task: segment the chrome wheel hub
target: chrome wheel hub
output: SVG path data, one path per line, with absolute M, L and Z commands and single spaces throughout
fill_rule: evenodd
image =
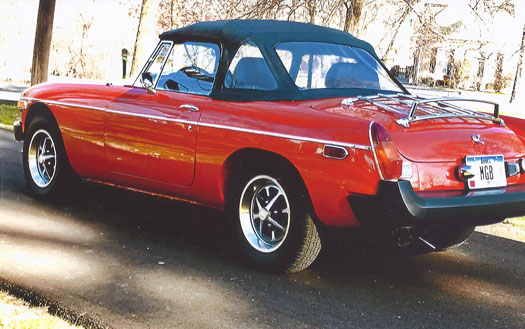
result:
M 43 130 L 38 130 L 33 136 L 30 142 L 28 150 L 28 164 L 31 177 L 34 183 L 39 187 L 43 188 L 48 186 L 53 179 L 56 171 L 56 148 L 53 140 L 47 131 Z
M 285 240 L 289 230 L 290 220 L 290 208 L 288 199 L 284 190 L 280 184 L 276 180 L 268 176 L 262 175 L 254 178 L 247 183 L 241 195 L 239 210 L 240 224 L 245 237 L 252 247 L 259 251 L 267 253 L 272 252 L 279 248 Z

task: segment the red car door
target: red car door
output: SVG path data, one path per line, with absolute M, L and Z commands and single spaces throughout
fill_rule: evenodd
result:
M 191 185 L 194 177 L 196 141 L 198 121 L 205 103 L 210 101 L 208 95 L 211 91 L 220 55 L 220 49 L 218 44 L 188 41 L 174 44 L 170 41 L 162 41 L 148 61 L 143 70 L 140 81 L 133 87 L 129 87 L 111 104 L 106 117 L 105 147 L 108 166 L 114 180 L 127 185 L 146 187 L 153 190 L 170 189 L 161 183 L 175 185 Z
M 193 98 L 201 98 L 205 97 L 159 90 L 156 94 L 149 94 L 145 89 L 130 87 L 111 104 L 106 117 L 105 149 L 108 168 L 115 178 L 122 183 L 144 180 L 141 185 L 149 185 L 158 182 L 180 185 L 191 185 L 194 175 L 197 124 L 201 113 L 195 103 Z

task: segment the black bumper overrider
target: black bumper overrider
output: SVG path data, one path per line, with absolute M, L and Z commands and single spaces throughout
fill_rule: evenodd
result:
M 20 141 L 23 139 L 22 132 L 22 128 L 21 121 L 15 121 L 13 125 L 13 129 L 15 140 Z
M 397 182 L 380 181 L 377 196 L 349 196 L 348 200 L 354 212 L 362 224 L 410 223 L 417 224 L 446 224 L 479 225 L 494 223 L 501 221 L 506 218 L 525 215 L 525 185 L 518 185 L 492 189 L 469 191 L 461 195 L 442 197 L 422 197 L 414 191 L 409 181 L 401 180 Z

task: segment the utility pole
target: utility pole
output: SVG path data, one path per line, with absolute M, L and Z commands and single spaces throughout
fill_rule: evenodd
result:
M 55 0 L 40 0 L 39 4 L 34 44 L 31 74 L 31 85 L 33 85 L 47 81 L 50 51 L 51 45 L 53 25 L 55 6 Z
M 521 77 L 521 68 L 522 64 L 525 45 L 525 26 L 524 24 L 523 31 L 521 45 L 519 52 L 519 56 L 515 77 L 511 94 L 510 103 L 515 99 L 516 89 L 516 88 L 518 81 Z

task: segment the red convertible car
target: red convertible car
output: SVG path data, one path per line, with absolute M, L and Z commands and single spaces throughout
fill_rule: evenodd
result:
M 48 197 L 60 195 L 81 178 L 163 196 L 225 210 L 245 259 L 265 271 L 290 272 L 302 270 L 314 261 L 322 246 L 326 227 L 364 227 L 384 234 L 398 247 L 441 250 L 465 241 L 476 226 L 501 221 L 506 217 L 525 215 L 525 121 L 509 117 L 501 119 L 497 103 L 470 101 L 466 107 L 456 99 L 424 99 L 412 96 L 387 70 L 369 44 L 341 31 L 308 24 L 275 21 L 235 20 L 199 23 L 161 34 L 158 45 L 132 86 L 61 84 L 37 85 L 25 91 L 19 103 L 23 119 L 15 125 L 15 138 L 23 141 L 23 167 L 29 187 L 35 195 Z M 479 105 L 488 107 L 489 112 L 478 112 Z

